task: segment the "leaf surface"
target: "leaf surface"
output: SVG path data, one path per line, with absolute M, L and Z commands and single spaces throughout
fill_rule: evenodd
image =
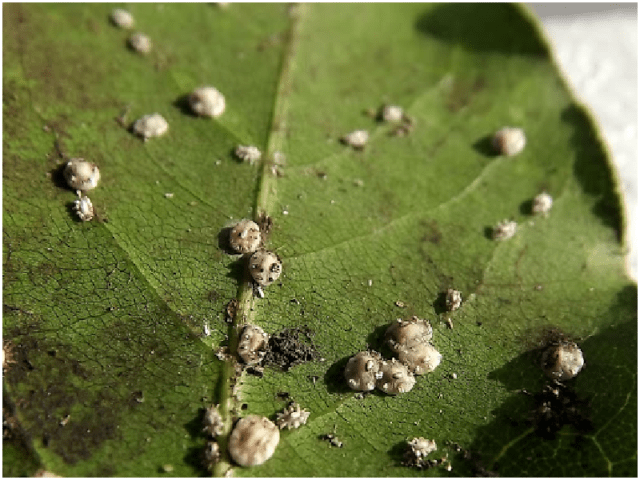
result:
M 286 405 L 283 392 L 312 413 L 308 423 L 298 430 L 284 431 L 274 457 L 261 467 L 233 469 L 236 476 L 413 476 L 458 474 L 498 473 L 503 476 L 637 476 L 637 289 L 624 274 L 620 200 L 606 154 L 589 117 L 568 93 L 531 18 L 521 8 L 508 5 L 277 5 L 133 4 L 136 28 L 153 38 L 153 52 L 144 58 L 125 48 L 128 33 L 107 23 L 111 5 L 4 5 L 3 188 L 5 404 L 17 426 L 5 444 L 4 474 L 20 476 L 41 468 L 66 476 L 189 476 L 206 474 L 201 458 L 206 439 L 202 431 L 202 408 L 222 402 L 228 429 L 236 415 L 259 414 L 273 419 Z M 383 349 L 384 330 L 396 318 L 412 315 L 430 319 L 443 362 L 434 373 L 418 377 L 412 392 L 394 397 L 377 392 L 362 397 L 348 389 L 342 375 L 347 359 L 365 348 Z M 539 347 L 550 326 L 579 342 L 587 367 L 569 385 L 589 427 L 565 425 L 551 438 L 542 438 L 533 417 L 545 380 L 539 365 Z M 290 327 L 307 331 L 321 358 L 283 371 L 267 367 L 262 378 L 245 373 L 236 380 L 232 364 L 216 357 L 219 346 L 235 345 L 239 323 L 257 323 L 272 335 Z M 220 249 L 220 231 L 235 219 L 256 217 L 264 211 L 274 222 L 267 244 L 284 259 L 281 281 L 265 289 L 265 299 L 253 298 L 243 260 Z M 71 157 L 83 157 L 100 165 L 102 182 L 90 195 L 100 218 L 81 224 L 71 209 L 74 195 L 60 179 L 60 166 Z M 185 94 L 203 84 L 212 84 L 226 96 L 227 111 L 217 120 L 194 118 L 185 106 Z M 441 466 L 424 471 L 402 466 L 405 441 L 419 435 L 436 441 L 440 449 L 429 458 L 449 457 Z M 505 125 L 521 126 L 528 136 L 525 151 L 513 158 L 494 155 L 488 136 Z M 142 142 L 126 128 L 136 117 L 159 111 L 171 125 L 167 136 Z M 407 136 L 393 135 L 394 127 L 364 113 L 385 103 L 401 105 L 414 124 Z M 517 236 L 503 243 L 491 240 L 491 228 L 504 217 L 518 221 Z M 232 154 L 237 144 L 256 145 L 266 154 L 258 166 L 241 163 Z M 531 216 L 530 200 L 543 190 L 554 197 L 549 217 Z M 359 152 L 339 142 L 340 137 L 359 128 L 370 132 L 367 148 Z M 442 309 L 442 294 L 448 287 L 463 291 L 463 307 L 451 314 Z M 236 296 L 241 306 L 232 326 L 225 322 L 225 306 Z M 273 174 L 275 151 L 287 156 L 280 176 Z M 337 449 L 321 438 L 331 433 L 344 445 Z M 214 473 L 222 474 L 229 465 L 226 454 Z

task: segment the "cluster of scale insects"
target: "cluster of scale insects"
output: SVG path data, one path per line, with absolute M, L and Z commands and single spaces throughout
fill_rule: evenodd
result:
M 280 429 L 295 429 L 306 423 L 310 414 L 307 410 L 302 409 L 298 403 L 291 402 L 282 412 L 278 414 L 275 422 L 258 415 L 250 415 L 236 420 L 231 430 L 228 440 L 227 448 L 230 458 L 238 465 L 245 467 L 261 465 L 273 456 L 280 439 Z M 225 425 L 217 405 L 213 405 L 206 409 L 203 418 L 203 431 L 207 436 L 207 441 L 203 454 L 203 463 L 209 470 L 213 470 L 214 466 L 220 459 L 221 455 L 218 437 L 225 433 Z
M 344 373 L 348 386 L 354 390 L 367 392 L 376 388 L 391 395 L 409 392 L 415 384 L 415 376 L 435 371 L 443 357 L 431 343 L 433 331 L 428 321 L 414 316 L 407 320 L 398 319 L 389 326 L 385 335 L 386 344 L 395 357 L 385 361 L 380 353 L 370 350 L 358 353 L 348 361 Z M 264 417 L 251 415 L 237 420 L 231 431 L 228 443 L 228 453 L 235 463 L 242 466 L 260 465 L 272 456 L 279 442 L 279 428 L 297 428 L 307 422 L 309 413 L 293 401 L 277 418 L 275 423 Z M 253 220 L 243 219 L 230 228 L 229 245 L 234 252 L 246 258 L 246 264 L 258 296 L 264 296 L 262 288 L 272 284 L 282 274 L 282 262 L 276 253 L 263 248 L 264 232 Z M 98 185 L 100 173 L 97 165 L 74 157 L 64 167 L 63 174 L 68 186 L 78 194 L 73 207 L 81 222 L 94 219 L 94 205 L 85 193 Z M 574 378 L 584 365 L 583 354 L 574 342 L 560 341 L 549 346 L 542 355 L 542 366 L 546 374 L 557 383 Z M 257 365 L 264 359 L 270 336 L 257 326 L 244 324 L 239 333 L 237 355 L 245 365 Z M 202 86 L 192 91 L 186 98 L 190 109 L 197 116 L 216 118 L 221 116 L 226 109 L 225 97 L 213 86 Z M 203 429 L 208 439 L 203 455 L 204 463 L 210 468 L 221 459 L 217 437 L 224 433 L 225 426 L 217 406 L 212 406 L 205 411 Z M 491 140 L 495 152 L 508 156 L 518 155 L 525 147 L 526 139 L 522 128 L 504 127 L 496 132 Z M 161 114 L 157 112 L 141 116 L 131 126 L 131 132 L 146 141 L 167 134 L 170 125 Z M 413 128 L 414 122 L 398 105 L 383 105 L 377 114 L 378 120 L 396 125 L 393 135 L 407 135 Z M 435 442 L 419 437 L 407 442 L 405 464 L 422 468 L 427 465 L 426 456 L 437 448 Z M 135 32 L 128 37 L 128 46 L 137 53 L 147 55 L 152 49 L 151 39 L 143 33 Z M 358 151 L 364 149 L 369 139 L 368 130 L 355 130 L 341 137 L 342 142 Z M 237 145 L 235 155 L 242 161 L 253 165 L 263 157 L 261 151 L 253 145 Z M 503 241 L 513 237 L 518 229 L 515 221 L 505 220 L 493 227 L 493 239 Z M 532 213 L 547 216 L 554 201 L 548 193 L 542 192 L 532 200 Z M 115 9 L 111 15 L 112 24 L 129 31 L 135 25 L 131 13 L 121 9 Z M 450 312 L 460 307 L 462 299 L 459 291 L 451 289 L 446 292 L 446 305 Z M 281 175 L 285 156 L 275 151 L 272 171 L 273 175 Z
M 370 392 L 376 388 L 389 395 L 395 395 L 410 392 L 416 383 L 415 376 L 433 372 L 440 364 L 442 356 L 431 343 L 433 335 L 433 328 L 429 322 L 414 315 L 407 320 L 399 318 L 386 329 L 384 342 L 394 355 L 393 359 L 385 360 L 380 353 L 373 350 L 362 351 L 349 359 L 344 370 L 344 375 L 348 386 L 353 390 L 364 392 Z M 459 309 L 462 303 L 462 295 L 460 291 L 450 288 L 445 292 L 445 301 L 447 310 L 451 312 Z
M 73 158 L 68 161 L 63 170 L 63 175 L 69 187 L 77 193 L 78 199 L 74 201 L 73 209 L 80 220 L 84 222 L 91 221 L 95 215 L 94 207 L 90 199 L 85 193 L 96 187 L 100 178 L 100 172 L 98 166 L 81 158 Z M 216 88 L 209 86 L 204 86 L 195 89 L 188 97 L 189 106 L 195 115 L 215 118 L 220 116 L 225 110 L 225 98 Z M 146 141 L 152 138 L 163 136 L 169 129 L 169 125 L 166 119 L 158 112 L 142 115 L 131 126 L 131 132 Z M 152 42 L 148 36 L 139 32 L 134 32 L 129 37 L 127 41 L 131 49 L 138 53 L 145 55 L 151 52 Z M 128 11 L 117 8 L 112 11 L 110 18 L 112 23 L 121 29 L 128 30 L 132 29 L 135 23 L 133 16 Z
M 433 329 L 428 321 L 413 316 L 408 320 L 398 319 L 389 326 L 385 334 L 385 342 L 396 357 L 389 360 L 384 360 L 381 354 L 371 350 L 360 352 L 350 359 L 347 363 L 344 373 L 348 385 L 352 390 L 367 392 L 377 388 L 387 394 L 394 395 L 409 392 L 416 384 L 415 376 L 434 371 L 441 362 L 442 356 L 430 342 L 433 335 Z
M 280 438 L 279 429 L 295 429 L 305 424 L 311 414 L 295 402 L 291 402 L 284 410 L 277 414 L 275 422 L 257 415 L 250 415 L 236 420 L 229 436 L 228 445 L 229 456 L 238 466 L 249 467 L 263 464 L 274 454 Z M 229 230 L 228 243 L 233 252 L 243 256 L 247 261 L 246 265 L 260 297 L 265 296 L 261 289 L 276 281 L 282 272 L 282 262 L 276 254 L 263 248 L 264 234 L 270 224 L 269 218 L 260 223 L 267 226 L 262 228 L 256 223 L 246 218 L 235 223 Z M 259 326 L 246 324 L 239 326 L 237 348 L 235 353 L 242 364 L 248 367 L 254 367 L 262 363 L 267 352 L 270 336 Z M 203 460 L 206 467 L 210 469 L 220 460 L 219 446 L 214 438 L 223 431 L 221 418 L 217 406 L 211 406 L 204 414 L 204 430 L 210 437 L 203 454 Z M 237 301 L 228 315 L 232 318 L 236 315 Z

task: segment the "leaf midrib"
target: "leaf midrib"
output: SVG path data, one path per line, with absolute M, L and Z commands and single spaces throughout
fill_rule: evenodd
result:
M 304 3 L 289 7 L 290 24 L 285 37 L 277 89 L 274 99 L 273 113 L 263 154 L 259 166 L 260 173 L 257 181 L 255 202 L 253 209 L 254 221 L 267 216 L 276 196 L 276 177 L 271 171 L 274 164 L 274 154 L 283 148 L 286 132 L 286 120 L 288 105 L 288 97 L 291 92 L 291 85 L 296 47 L 300 36 L 301 22 L 307 7 Z M 231 429 L 231 419 L 235 404 L 234 393 L 235 361 L 233 357 L 226 361 L 219 383 L 221 395 L 219 399 L 220 409 L 225 425 L 225 431 L 219 440 L 222 459 L 216 463 L 212 473 L 216 476 L 223 476 L 229 473 L 232 465 L 228 457 L 227 439 Z M 256 311 L 252 284 L 247 268 L 237 292 L 238 306 L 233 322 L 229 328 L 229 350 L 234 353 L 237 347 L 239 326 L 253 323 Z

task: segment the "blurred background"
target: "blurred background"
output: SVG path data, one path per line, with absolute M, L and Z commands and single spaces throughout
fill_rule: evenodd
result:
M 629 248 L 626 267 L 630 274 L 637 282 L 638 274 L 638 226 L 637 217 L 638 195 L 638 44 L 637 3 L 606 4 L 602 3 L 531 3 L 527 4 L 541 20 L 552 45 L 556 62 L 573 90 L 575 97 L 589 109 L 597 122 L 617 170 L 624 195 L 627 219 L 627 240 Z

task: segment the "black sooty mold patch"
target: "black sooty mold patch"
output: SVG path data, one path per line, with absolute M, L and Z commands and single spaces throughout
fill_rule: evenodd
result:
M 320 357 L 316 347 L 313 342 L 313 335 L 307 327 L 298 328 L 285 329 L 278 333 L 271 336 L 268 343 L 267 352 L 264 361 L 265 365 L 277 367 L 285 371 L 287 371 L 297 365 L 316 360 Z

